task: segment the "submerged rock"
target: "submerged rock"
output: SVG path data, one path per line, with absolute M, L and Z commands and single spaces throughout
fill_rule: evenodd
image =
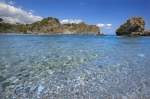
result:
M 3 80 L 7 79 L 2 76 L 0 76 L 0 82 L 5 81 Z
M 145 31 L 144 33 L 145 22 L 143 18 L 141 17 L 131 17 L 133 18 L 129 19 L 122 25 L 116 30 L 116 33 L 118 36 L 123 35 L 144 35 Z

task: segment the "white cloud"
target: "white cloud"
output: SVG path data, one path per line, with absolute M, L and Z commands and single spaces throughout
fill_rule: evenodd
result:
M 111 29 L 112 28 L 112 24 L 106 24 L 106 28 L 105 26 L 106 29 Z
M 72 24 L 73 23 L 78 24 L 84 22 L 80 19 L 63 19 L 65 20 L 61 20 L 61 24 L 69 24 L 67 23 Z
M 111 27 L 113 25 L 111 24 L 106 24 L 107 27 Z
M 97 26 L 101 28 L 107 29 L 111 29 L 112 25 L 113 24 L 106 24 L 98 23 Z
M 100 28 L 105 26 L 105 24 L 102 24 L 101 23 L 97 24 L 98 28 L 99 26 Z
M 28 11 L 30 12 L 28 12 L 20 8 L 15 7 L 15 6 L 0 2 L 0 17 L 4 19 L 5 22 L 12 23 L 20 23 L 27 24 L 32 23 L 38 21 L 42 19 L 42 17 L 33 15 L 32 12 Z

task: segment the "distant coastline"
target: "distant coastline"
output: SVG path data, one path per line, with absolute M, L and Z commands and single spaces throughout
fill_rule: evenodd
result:
M 74 34 L 83 35 L 87 34 L 86 35 L 90 34 L 95 35 L 105 35 L 100 31 L 100 27 L 99 27 L 96 25 L 90 25 L 83 22 L 79 23 L 68 23 L 62 24 L 59 20 L 59 19 L 51 17 L 47 17 L 49 18 L 44 18 L 43 20 L 35 22 L 31 24 L 21 24 L 17 23 L 15 24 L 5 23 L 1 17 L 0 20 L 0 34 L 11 35 L 65 35 L 63 34 L 67 35 Z M 142 17 L 133 17 L 129 19 L 116 30 L 116 35 L 119 36 L 150 36 L 150 30 L 146 30 L 145 27 L 146 22 L 145 21 Z
M 72 34 L 64 33 L 54 33 L 56 34 L 52 33 L 53 34 L 49 33 L 27 33 L 15 32 L 17 33 L 13 32 L 15 33 L 0 33 L 0 35 L 97 35 L 97 33 L 91 33 L 93 34 L 89 33 L 83 33 L 85 34 L 81 33 L 70 33 Z M 101 36 L 106 36 L 103 34 L 101 34 Z
M 43 20 L 35 22 L 31 24 L 12 24 L 3 22 L 3 20 L 1 17 L 0 28 L 0 33 L 13 33 L 30 34 L 45 34 L 43 35 L 50 34 L 95 34 L 100 33 L 100 28 L 98 26 L 94 25 L 90 25 L 83 22 L 76 24 L 78 23 L 71 23 L 61 24 L 59 20 L 57 18 L 49 17 L 48 18 L 44 18 Z

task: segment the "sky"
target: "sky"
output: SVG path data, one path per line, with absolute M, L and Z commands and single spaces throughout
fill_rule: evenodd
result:
M 62 21 L 67 22 L 78 22 L 83 21 L 89 24 L 96 24 L 101 27 L 102 31 L 106 34 L 114 34 L 116 29 L 128 19 L 134 16 L 140 16 L 144 18 L 146 22 L 146 28 L 150 30 L 150 0 L 0 0 L 0 17 L 2 17 L 6 19 L 10 22 L 12 22 L 16 21 L 22 23 L 31 23 L 43 19 L 41 18 L 49 17 L 49 16 L 58 18 Z

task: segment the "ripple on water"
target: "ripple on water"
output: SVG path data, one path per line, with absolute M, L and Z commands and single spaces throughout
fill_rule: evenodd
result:
M 150 40 L 147 38 L 138 38 L 133 40 L 129 38 L 106 37 L 84 36 L 67 36 L 63 37 L 53 36 L 42 36 L 34 37 L 30 36 L 25 37 L 19 36 L 13 37 L 16 39 L 10 38 L 6 39 L 0 38 L 0 42 L 6 42 L 0 44 L 0 96 L 3 99 L 7 98 L 10 99 L 20 98 L 21 99 L 41 99 L 41 98 L 45 99 L 49 98 L 56 99 L 81 99 L 79 98 L 88 99 L 150 99 L 150 81 L 149 77 L 150 73 L 150 60 L 149 62 L 150 52 L 149 54 L 150 45 L 144 45 L 150 43 Z M 142 43 L 146 41 L 147 43 Z

